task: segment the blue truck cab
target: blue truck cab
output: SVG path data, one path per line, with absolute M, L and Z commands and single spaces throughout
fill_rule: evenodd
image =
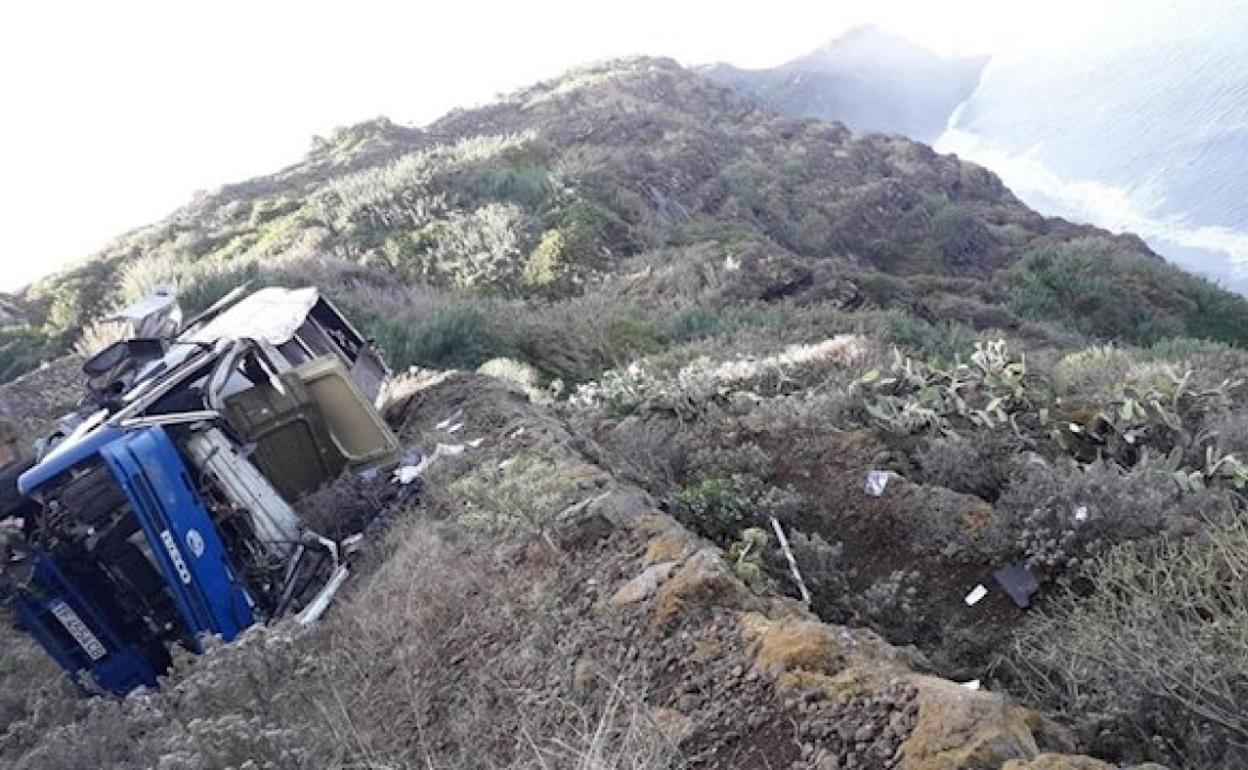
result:
M 77 512 L 90 511 L 92 532 L 88 537 L 57 539 L 33 554 L 26 590 L 12 592 L 8 602 L 26 629 L 65 670 L 95 681 L 101 688 L 122 694 L 139 685 L 156 685 L 156 676 L 169 666 L 169 648 L 175 644 L 198 653 L 204 634 L 216 635 L 228 642 L 256 621 L 255 607 L 190 477 L 188 467 L 163 427 L 148 427 L 130 433 L 103 425 L 49 456 L 18 479 L 19 492 L 35 500 L 52 500 L 81 488 L 92 496 Z

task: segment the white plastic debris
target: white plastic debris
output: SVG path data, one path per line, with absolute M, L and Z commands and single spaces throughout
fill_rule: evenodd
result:
M 963 687 L 970 690 L 977 691 L 981 689 L 981 683 L 979 679 L 975 679 L 965 682 L 958 683 Z
M 421 457 L 417 464 L 401 466 L 395 469 L 392 476 L 393 482 L 402 485 L 409 485 L 418 478 L 439 459 L 464 453 L 468 447 L 463 444 L 445 444 L 439 443 L 432 454 Z
M 328 608 L 334 597 L 345 582 L 350 573 L 345 566 L 339 566 L 335 571 L 327 583 L 297 618 L 297 622 L 302 626 L 308 626 L 320 619 Z
M 456 433 L 461 430 L 464 426 L 464 422 L 459 422 L 445 429 L 448 434 L 452 434 Z
M 968 606 L 974 606 L 982 600 L 987 594 L 989 590 L 981 584 L 979 584 L 968 593 L 964 600 Z
M 409 465 L 396 468 L 393 473 L 393 481 L 398 484 L 406 486 L 410 484 L 420 476 L 422 469 L 420 465 Z
M 1089 513 L 1087 506 L 1079 506 L 1074 510 L 1073 517 L 1075 522 L 1083 522 L 1087 520 Z
M 865 488 L 866 494 L 876 497 L 881 496 L 885 490 L 889 481 L 891 474 L 889 471 L 872 470 L 867 473 Z
M 467 442 L 467 446 L 471 448 L 479 448 L 482 444 L 484 442 L 484 438 L 478 438 Z
M 460 421 L 463 415 L 463 410 L 457 410 L 446 418 L 435 425 L 435 430 L 443 431 L 448 429 L 458 421 Z

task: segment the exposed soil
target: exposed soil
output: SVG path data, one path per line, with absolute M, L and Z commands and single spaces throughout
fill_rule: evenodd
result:
M 916 572 L 919 578 L 909 583 L 917 590 L 908 612 L 898 608 L 871 618 L 856 617 L 835 600 L 814 602 L 826 621 L 867 623 L 896 645 L 913 645 L 926 655 L 935 673 L 954 679 L 986 678 L 994 656 L 1000 651 L 1011 630 L 1025 619 L 1026 613 L 995 585 L 992 574 L 1002 564 L 961 551 L 951 556 L 941 553 L 942 542 L 923 542 L 923 529 L 914 525 L 917 511 L 940 495 L 947 504 L 967 507 L 960 516 L 973 528 L 976 517 L 987 513 L 987 504 L 975 498 L 916 485 L 895 474 L 880 497 L 869 496 L 864 487 L 868 471 L 897 465 L 888 449 L 867 431 L 806 436 L 775 437 L 763 447 L 777 459 L 774 484 L 792 486 L 816 504 L 793 521 L 793 526 L 809 534 L 817 533 L 830 543 L 842 543 L 849 591 L 859 594 L 898 571 Z M 964 598 L 980 584 L 989 590 L 986 597 L 971 607 Z M 793 446 L 805 446 L 805 451 L 793 451 Z

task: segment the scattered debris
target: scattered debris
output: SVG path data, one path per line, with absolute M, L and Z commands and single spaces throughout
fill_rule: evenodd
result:
M 414 454 L 418 459 L 414 464 L 410 463 L 397 467 L 392 474 L 392 480 L 398 485 L 409 485 L 422 475 L 429 468 L 440 459 L 461 454 L 467 450 L 468 445 L 460 444 L 448 444 L 438 443 L 435 448 L 434 452 L 428 455 Z
M 419 464 L 400 466 L 394 470 L 392 478 L 395 483 L 401 485 L 409 485 L 419 478 L 425 467 L 422 459 Z
M 874 497 L 880 497 L 884 492 L 887 486 L 891 476 L 891 472 L 887 471 L 872 470 L 867 473 L 865 488 L 866 493 Z
M 1031 599 L 1040 587 L 1037 578 L 1027 569 L 1026 565 L 1019 563 L 1012 563 L 994 572 L 993 576 L 995 580 L 1010 597 L 1019 608 L 1025 609 L 1030 606 Z
M 462 420 L 463 416 L 463 409 L 458 409 L 449 416 L 435 425 L 435 430 L 442 431 L 446 431 L 453 425 Z
M 1073 518 L 1075 522 L 1080 523 L 1087 520 L 1089 513 L 1087 506 L 1079 506 L 1074 510 Z
M 771 516 L 770 521 L 780 546 L 788 561 L 791 572 L 798 587 L 803 602 L 809 607 L 811 601 L 811 596 L 797 566 L 796 560 L 791 549 L 787 538 L 779 522 L 775 517 Z
M 987 595 L 988 591 L 982 584 L 979 584 L 968 593 L 964 600 L 968 606 L 974 606 L 977 604 Z

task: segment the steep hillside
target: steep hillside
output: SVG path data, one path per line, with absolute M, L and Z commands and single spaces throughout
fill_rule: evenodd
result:
M 784 115 L 840 121 L 856 132 L 899 134 L 922 142 L 933 143 L 943 132 L 951 115 L 975 90 L 988 59 L 981 57 L 942 57 L 902 38 L 874 27 L 858 27 L 806 55 L 770 69 L 746 70 L 722 63 L 699 70 L 712 79 L 755 98 Z
M 602 465 L 594 444 L 508 382 L 475 374 L 423 374 L 402 379 L 389 411 L 392 422 L 412 447 L 463 440 L 464 452 L 434 465 L 417 500 L 389 513 L 394 517 L 326 621 L 309 633 L 287 624 L 254 630 L 238 642 L 177 663 L 160 692 L 135 694 L 123 701 L 77 698 L 27 641 L 0 628 L 0 761 L 13 768 L 266 767 L 609 768 L 824 768 L 1115 770 L 1112 765 L 1076 755 L 1070 731 L 1002 696 L 935 677 L 919 652 L 894 647 L 869 630 L 824 625 L 807 608 L 749 576 L 740 553 L 722 551 L 661 511 L 655 500 Z M 330 494 L 341 505 L 369 505 L 382 487 L 356 482 Z M 64 374 L 38 374 L 49 387 L 61 384 Z M 444 429 L 448 415 L 461 422 L 454 433 Z
M 23 296 L 30 323 L 0 330 L 0 371 L 8 378 L 72 344 L 82 324 L 106 307 L 137 296 L 154 280 L 177 278 L 192 309 L 240 279 L 279 280 L 284 276 L 315 275 L 346 302 L 368 313 L 378 292 L 397 294 L 407 285 L 443 304 L 465 298 L 569 298 L 632 274 L 627 291 L 636 301 L 688 299 L 690 286 L 663 286 L 664 273 L 687 273 L 686 280 L 753 284 L 720 290 L 733 300 L 839 296 L 852 303 L 903 307 L 931 322 L 949 319 L 1015 327 L 1023 321 L 1053 321 L 1082 334 L 1147 343 L 1171 336 L 1200 336 L 1238 344 L 1248 337 L 1248 310 L 1243 302 L 1167 266 L 1136 239 L 1041 217 L 1018 202 L 991 173 L 902 138 L 853 135 L 838 124 L 779 117 L 665 60 L 637 59 L 590 67 L 530 88 L 483 108 L 453 113 L 424 129 L 402 128 L 380 118 L 319 139 L 304 161 L 272 176 L 232 185 L 193 201 L 164 221 L 128 234 L 80 266 L 30 287 Z M 411 339 L 394 342 L 399 363 L 439 363 Z M 743 275 L 710 277 L 724 257 L 767 265 Z M 379 337 L 397 334 L 379 317 L 369 320 Z M 577 374 L 531 360 L 549 374 Z
M 305 765 L 438 766 L 578 766 L 565 754 L 609 714 L 611 750 L 635 766 L 997 768 L 1107 768 L 1102 762 L 1036 757 L 1042 750 L 1081 750 L 1124 765 L 1153 759 L 1191 768 L 1244 766 L 1248 733 L 1248 616 L 1241 585 L 1248 442 L 1241 375 L 1248 363 L 1248 303 L 1157 258 L 1139 239 L 1037 216 L 983 169 L 898 137 L 855 136 L 839 124 L 780 117 L 667 60 L 631 59 L 585 68 L 416 130 L 377 120 L 320 138 L 301 164 L 197 198 L 164 221 L 125 235 L 89 262 L 30 288 L 20 300 L 31 322 L 1 331 L 0 368 L 13 375 L 73 344 L 83 322 L 159 280 L 176 280 L 191 311 L 241 282 L 319 285 L 376 338 L 403 377 L 392 417 L 414 447 L 461 441 L 435 426 L 460 408 L 485 449 L 461 455 L 397 523 L 348 608 L 306 648 L 278 640 L 221 653 L 218 664 L 180 668 L 162 700 L 82 707 L 71 715 L 24 701 L 0 748 L 32 766 L 71 766 L 91 748 L 102 766 L 153 763 L 151 751 L 224 764 L 251 751 Z M 41 369 L 0 389 L 34 413 L 59 408 L 67 364 Z M 780 527 L 811 598 L 805 602 L 775 530 Z M 94 726 L 136 739 L 99 745 Z M 982 684 L 981 693 L 910 672 Z M 425 371 L 479 369 L 484 376 Z

